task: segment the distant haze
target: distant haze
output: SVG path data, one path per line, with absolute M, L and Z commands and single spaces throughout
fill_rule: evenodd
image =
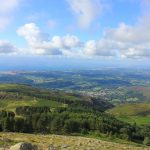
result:
M 138 68 L 145 69 L 150 67 L 148 60 L 142 60 L 142 64 L 141 61 L 133 60 L 126 60 L 126 61 L 110 59 L 111 60 L 101 59 L 90 59 L 70 58 L 60 57 L 60 58 L 44 57 L 46 56 L 41 57 L 37 56 L 33 57 L 21 57 L 13 56 L 15 57 L 9 56 L 0 59 L 0 71 L 4 71 L 17 70 L 15 71 L 22 70 L 28 71 L 36 70 L 38 71 L 43 70 L 83 70 L 92 69 L 111 68 Z

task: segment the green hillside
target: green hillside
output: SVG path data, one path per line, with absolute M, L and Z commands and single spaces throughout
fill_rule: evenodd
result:
M 32 97 L 31 93 L 35 94 L 33 93 L 37 92 L 38 94 L 38 89 L 35 89 L 31 87 L 23 85 L 9 84 L 1 84 L 0 87 L 0 110 L 14 111 L 15 112 L 16 107 L 23 106 L 28 106 L 41 107 L 46 106 L 52 108 L 63 107 L 67 107 L 67 104 L 63 104 L 63 103 L 51 100 L 47 100 L 49 99 L 35 97 L 34 94 Z M 28 93 L 24 92 L 28 90 L 31 91 Z
M 103 135 L 108 139 L 121 139 L 125 141 L 131 141 L 137 143 L 142 144 L 145 139 L 147 140 L 144 144 L 148 145 L 149 141 L 146 139 L 150 137 L 150 128 L 147 126 L 138 126 L 127 123 L 118 119 L 113 115 L 104 112 L 109 109 L 114 107 L 111 103 L 107 102 L 102 99 L 98 98 L 94 98 L 89 96 L 83 96 L 79 94 L 73 93 L 68 93 L 61 91 L 40 89 L 32 87 L 27 85 L 9 84 L 1 84 L 0 87 L 0 131 L 9 132 L 35 133 L 68 135 L 93 136 L 97 138 L 101 137 Z
M 138 124 L 150 124 L 150 103 L 138 103 L 136 104 L 125 104 L 119 105 L 107 111 L 107 112 L 116 116 L 120 119 L 124 121 L 132 123 L 136 122 Z
M 11 84 L 0 84 L 0 109 L 13 110 L 18 106 L 47 106 L 51 108 L 62 107 L 67 107 L 68 105 L 71 107 L 82 105 L 84 108 L 93 109 L 100 111 L 104 111 L 109 108 L 113 107 L 113 105 L 100 99 L 93 98 L 86 96 L 82 96 L 78 94 L 68 93 L 67 93 L 60 91 L 50 90 L 46 90 L 35 88 L 32 87 L 27 85 Z

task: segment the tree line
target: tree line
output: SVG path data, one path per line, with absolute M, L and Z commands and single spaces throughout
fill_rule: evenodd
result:
M 108 114 L 95 111 L 91 111 L 87 112 L 83 111 L 79 108 L 76 110 L 69 108 L 70 109 L 64 108 L 56 108 L 56 109 L 52 111 L 47 107 L 39 107 L 26 106 L 22 107 L 18 107 L 16 108 L 16 112 L 4 111 L 0 111 L 0 131 L 8 132 L 12 132 L 35 133 L 42 133 L 47 134 L 51 133 L 56 134 L 70 134 L 74 133 L 83 134 L 97 133 L 97 135 L 101 133 L 106 134 L 111 137 L 119 138 L 128 140 L 141 143 L 143 142 L 144 144 L 149 145 L 150 143 L 150 127 L 148 126 L 144 126 L 140 127 L 135 124 L 132 125 L 118 120 L 114 117 Z M 77 110 L 81 110 L 78 112 Z

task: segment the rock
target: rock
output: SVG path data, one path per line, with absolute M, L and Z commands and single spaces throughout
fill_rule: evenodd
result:
M 62 145 L 61 148 L 68 148 L 70 146 L 68 145 Z
M 24 143 L 19 143 L 13 146 L 11 146 L 9 150 L 38 150 L 38 147 L 35 145 L 30 144 L 32 143 L 22 142 Z
M 78 146 L 82 146 L 83 144 L 82 143 L 78 143 Z

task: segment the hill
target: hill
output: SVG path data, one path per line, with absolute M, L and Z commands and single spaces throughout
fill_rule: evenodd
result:
M 10 110 L 14 111 L 16 107 L 21 106 L 47 106 L 53 108 L 64 107 L 68 107 L 68 106 L 72 107 L 80 105 L 85 108 L 92 109 L 100 111 L 104 111 L 109 108 L 113 107 L 113 105 L 112 104 L 101 99 L 93 98 L 88 96 L 84 96 L 77 94 L 71 93 L 67 93 L 62 91 L 48 90 L 35 88 L 27 85 L 15 84 L 0 84 L 0 109 Z
M 125 104 L 119 105 L 107 111 L 107 112 L 116 116 L 117 116 L 117 118 L 127 122 L 133 123 L 136 122 L 138 124 L 150 124 L 150 103 L 138 103 L 134 104 Z
M 140 126 L 134 125 L 121 121 L 114 116 L 104 112 L 114 106 L 100 98 L 95 98 L 74 93 L 69 93 L 61 91 L 49 90 L 34 88 L 30 86 L 26 85 L 10 84 L 1 84 L 0 87 L 0 131 L 9 132 L 35 133 L 53 134 L 70 135 L 74 134 L 88 136 L 95 135 L 95 137 L 100 137 L 103 133 L 107 138 L 116 139 L 121 139 L 126 141 L 130 141 L 142 144 L 146 138 L 147 145 L 150 143 L 147 139 L 150 137 L 150 130 L 149 126 Z
M 137 90 L 136 89 L 131 87 L 150 87 L 149 76 L 149 70 L 139 70 L 135 69 L 131 70 L 131 69 L 112 68 L 106 69 L 102 68 L 98 70 L 91 70 L 57 71 L 16 71 L 0 72 L 0 82 L 1 84 L 5 83 L 12 84 L 12 83 L 17 84 L 26 84 L 34 87 L 54 90 L 54 89 L 66 91 L 79 93 L 85 95 L 95 97 L 101 97 L 101 98 L 111 102 L 114 104 L 130 102 L 130 103 L 146 101 L 147 100 L 142 91 L 141 90 Z

